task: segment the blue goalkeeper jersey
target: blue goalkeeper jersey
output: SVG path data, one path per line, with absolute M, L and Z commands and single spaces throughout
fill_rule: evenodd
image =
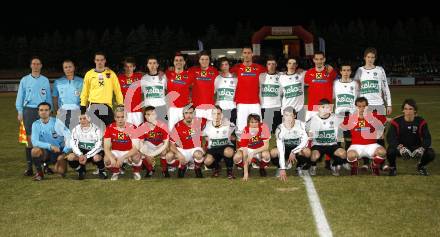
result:
M 47 123 L 43 123 L 41 119 L 36 120 L 32 125 L 32 133 L 31 140 L 34 147 L 38 147 L 44 149 L 50 150 L 51 145 L 58 147 L 65 153 L 69 152 L 71 150 L 69 142 L 70 140 L 71 134 L 68 128 L 59 120 L 51 116 Z
M 30 74 L 23 77 L 20 82 L 16 99 L 16 106 L 17 112 L 22 114 L 24 107 L 35 108 L 42 102 L 46 102 L 52 105 L 52 101 L 49 81 L 47 77 L 40 75 L 39 77 L 35 78 Z
M 66 110 L 72 110 L 80 108 L 80 95 L 82 90 L 83 84 L 83 79 L 77 76 L 74 76 L 73 80 L 69 80 L 64 76 L 54 81 L 52 96 L 54 97 L 58 97 L 58 104 L 59 108 Z

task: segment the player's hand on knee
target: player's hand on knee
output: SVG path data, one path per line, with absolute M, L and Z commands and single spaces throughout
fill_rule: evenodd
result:
M 422 147 L 421 147 L 417 148 L 417 149 L 413 151 L 412 156 L 415 159 L 421 159 L 424 154 L 425 149 Z
M 86 164 L 87 159 L 86 156 L 82 155 L 79 157 L 79 163 L 83 165 Z
M 293 164 L 297 162 L 296 155 L 295 153 L 290 153 L 288 160 L 290 162 Z
M 400 146 L 399 151 L 399 152 L 402 157 L 402 158 L 406 160 L 411 158 L 412 156 L 412 155 L 411 151 L 407 148 L 403 146 Z
M 52 144 L 50 148 L 51 150 L 51 151 L 55 153 L 59 153 L 60 151 L 59 147 L 53 145 Z

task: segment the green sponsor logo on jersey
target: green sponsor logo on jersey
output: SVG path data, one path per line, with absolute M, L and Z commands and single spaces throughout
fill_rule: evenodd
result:
M 300 144 L 300 139 L 298 138 L 294 139 L 284 139 L 284 141 L 285 145 L 292 146 L 296 146 Z
M 217 100 L 220 101 L 233 101 L 235 93 L 235 90 L 230 88 L 219 88 L 217 91 Z
M 354 95 L 348 94 L 339 94 L 341 95 L 337 95 L 336 102 L 336 106 L 339 107 L 348 107 L 352 105 L 354 105 Z
M 164 89 L 163 86 L 146 86 L 144 91 L 145 97 L 146 98 L 162 98 L 163 96 Z
M 79 147 L 80 149 L 91 150 L 95 145 L 94 143 L 80 142 L 79 143 Z
M 300 96 L 303 94 L 302 86 L 301 83 L 296 83 L 298 84 L 295 84 L 284 87 L 284 92 L 285 90 L 284 96 L 287 98 L 292 98 Z
M 265 84 L 263 84 L 262 91 L 262 96 L 265 97 L 278 97 L 279 93 L 279 85 Z
M 379 93 L 379 82 L 375 80 L 366 80 L 361 82 L 361 94 L 378 93 Z
M 322 144 L 326 144 L 335 143 L 336 141 L 336 135 L 334 130 L 321 130 L 323 131 L 319 131 L 316 138 L 315 139 L 316 142 Z
M 220 139 L 211 139 L 211 147 L 215 147 L 224 146 L 229 144 L 228 138 L 222 138 Z

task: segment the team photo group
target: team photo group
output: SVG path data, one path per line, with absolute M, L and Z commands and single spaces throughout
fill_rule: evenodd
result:
M 81 78 L 75 74 L 75 63 L 67 59 L 61 62 L 64 75 L 51 85 L 48 78 L 41 74 L 44 62 L 38 57 L 30 58 L 31 73 L 21 78 L 16 99 L 17 119 L 22 125 L 26 141 L 25 154 L 27 167 L 24 174 L 37 182 L 51 176 L 69 177 L 68 168 L 76 173 L 75 179 L 86 179 L 86 163 L 93 163 L 96 167 L 88 166 L 89 172 L 102 179 L 132 178 L 136 180 L 161 176 L 165 178 L 193 176 L 201 179 L 209 173 L 212 177 L 242 178 L 245 182 L 252 176 L 268 176 L 267 168 L 271 166 L 276 170 L 275 176 L 286 182 L 289 173 L 298 176 L 317 176 L 317 163 L 322 161 L 331 176 L 367 174 L 394 176 L 398 174 L 396 162 L 398 158 L 419 160 L 413 173 L 428 176 L 427 166 L 435 157 L 427 122 L 419 115 L 416 101 L 410 98 L 397 102 L 401 111 L 399 116 L 391 118 L 392 98 L 384 68 L 374 64 L 379 53 L 373 48 L 367 48 L 362 56 L 364 60 L 362 67 L 354 68 L 348 63 L 327 65 L 325 53 L 317 51 L 311 56 L 315 67 L 302 69 L 297 58 L 288 58 L 280 66 L 275 58 L 266 55 L 264 65 L 255 63 L 252 47 L 243 47 L 240 63 L 233 65 L 229 59 L 224 57 L 213 63 L 209 53 L 202 51 L 197 55 L 197 66 L 187 67 L 186 55 L 176 53 L 171 59 L 172 65 L 164 69 L 157 57 L 151 56 L 140 63 L 146 69 L 141 73 L 134 58 L 128 57 L 123 60 L 123 71 L 117 74 L 107 67 L 105 53 L 97 52 L 93 57 L 95 66 Z

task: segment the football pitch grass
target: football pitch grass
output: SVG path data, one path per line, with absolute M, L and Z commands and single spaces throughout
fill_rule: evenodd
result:
M 17 143 L 18 125 L 15 114 L 15 94 L 0 94 L 1 133 L 0 152 L 0 236 L 319 236 L 303 179 L 293 175 L 293 170 L 288 171 L 289 179 L 285 184 L 274 177 L 275 170 L 271 168 L 266 178 L 259 178 L 257 170 L 252 170 L 249 182 L 240 181 L 241 171 L 234 170 L 238 179 L 227 181 L 224 169 L 220 178 L 210 178 L 210 172 L 205 172 L 205 179 L 195 179 L 192 171 L 188 171 L 189 177 L 178 180 L 173 172 L 171 179 L 163 179 L 157 172 L 152 179 L 133 181 L 130 170 L 117 181 L 101 180 L 91 174 L 94 167 L 88 166 L 89 171 L 85 181 L 76 181 L 76 173 L 70 170 L 65 180 L 56 175 L 48 176 L 41 182 L 34 182 L 22 175 L 25 165 L 23 145 Z M 362 173 L 354 178 L 344 171 L 342 177 L 333 177 L 323 167 L 323 163 L 318 164 L 318 176 L 312 178 L 328 223 L 334 236 L 438 236 L 440 232 L 440 162 L 436 160 L 428 166 L 431 176 L 425 177 L 416 175 L 414 160 L 406 161 L 398 160 L 398 177 L 383 176 L 377 177 Z M 440 152 L 440 87 L 393 87 L 392 91 L 395 115 L 400 114 L 400 104 L 406 96 L 416 99 L 419 105 L 419 112 L 428 122 L 435 150 Z

